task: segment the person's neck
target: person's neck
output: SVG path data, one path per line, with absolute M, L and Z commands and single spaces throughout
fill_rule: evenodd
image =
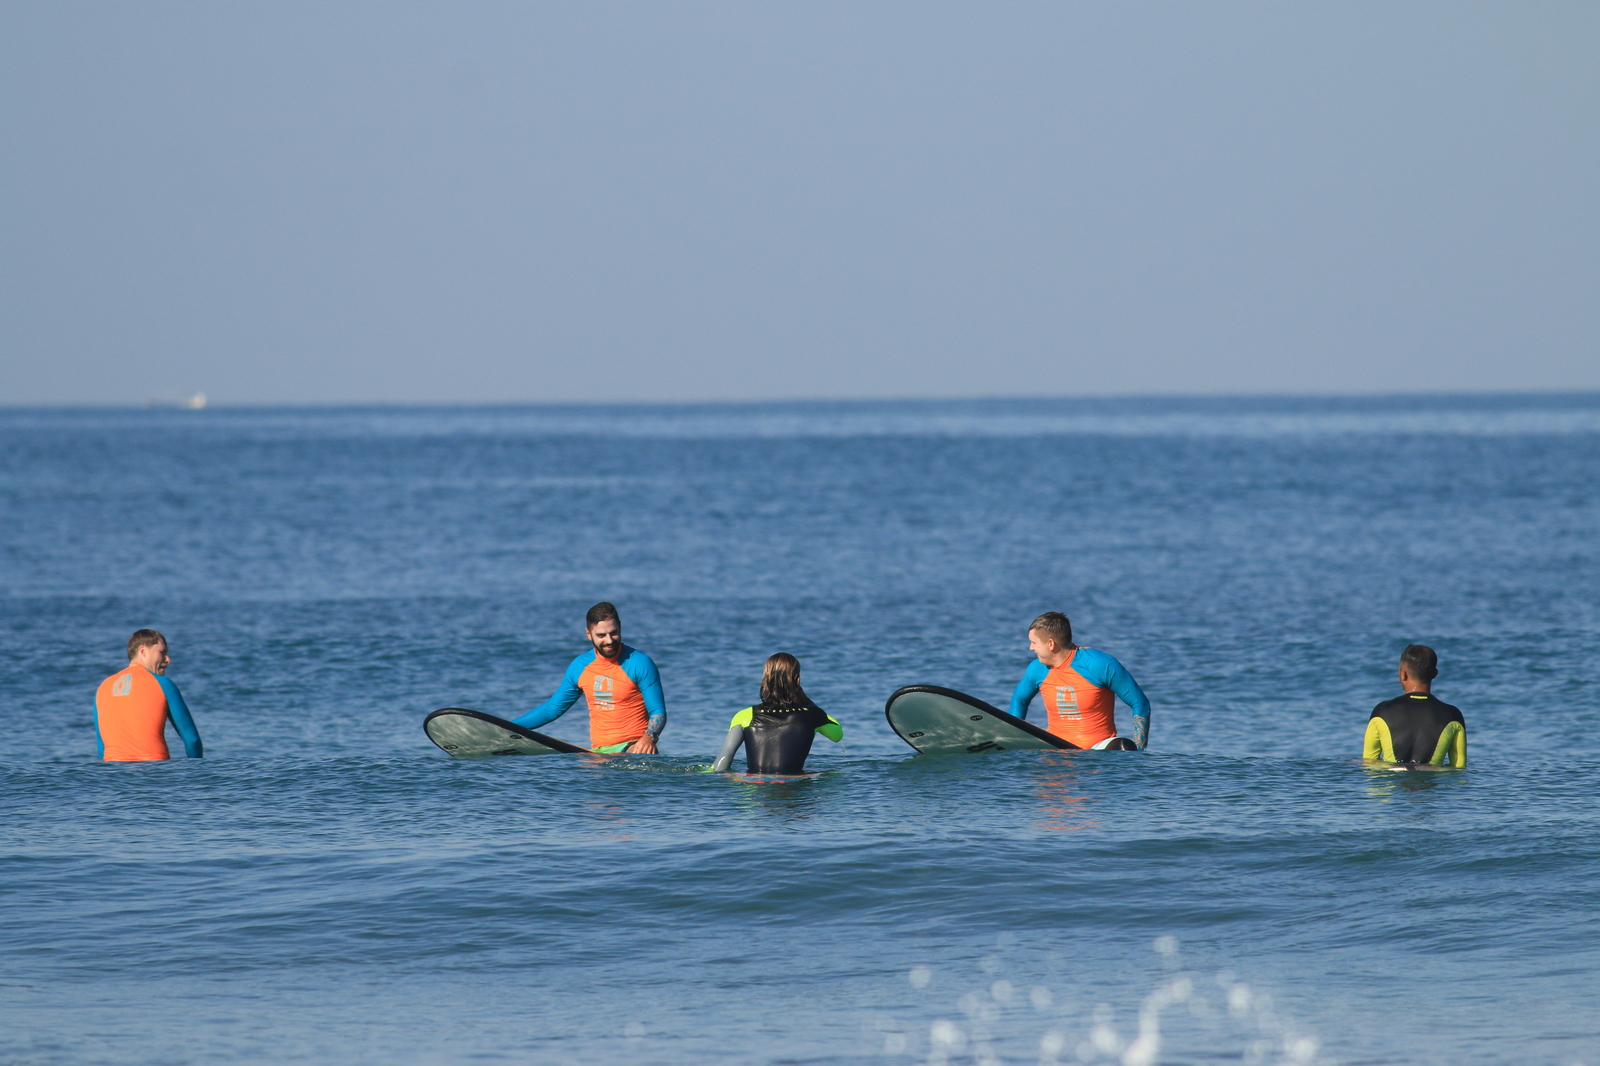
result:
M 1431 684 L 1427 682 L 1407 681 L 1402 683 L 1404 692 L 1409 695 L 1414 694 L 1431 694 Z
M 1057 653 L 1053 656 L 1054 661 L 1043 660 L 1049 669 L 1053 669 L 1065 663 L 1070 662 L 1079 646 L 1072 644 L 1063 649 L 1058 649 Z

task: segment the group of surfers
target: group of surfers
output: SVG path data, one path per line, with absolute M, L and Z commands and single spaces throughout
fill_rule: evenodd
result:
M 1026 721 L 1034 696 L 1042 697 L 1045 730 L 1077 748 L 1095 750 L 1144 750 L 1149 741 L 1150 703 L 1140 686 L 1114 656 L 1073 643 L 1071 623 L 1063 613 L 1051 611 L 1037 616 L 1028 628 L 1029 650 L 1036 656 L 1013 691 L 1008 713 Z M 584 629 L 590 647 L 570 663 L 553 697 L 511 721 L 533 731 L 558 719 L 583 697 L 590 716 L 590 749 L 605 753 L 655 754 L 668 718 L 659 673 L 650 656 L 623 643 L 619 612 L 613 604 L 604 601 L 588 609 Z M 177 686 L 164 673 L 171 661 L 165 637 L 154 629 L 139 629 L 128 641 L 128 665 L 102 682 L 97 691 L 95 721 L 100 754 L 105 761 L 148 761 L 169 759 L 164 726 L 171 721 L 191 759 L 204 754 L 197 728 Z M 765 660 L 759 701 L 735 714 L 712 771 L 726 772 L 743 746 L 748 774 L 788 775 L 801 773 L 816 734 L 841 742 L 844 727 L 814 703 L 801 686 L 799 661 L 782 651 Z M 1431 695 L 1438 657 L 1430 647 L 1412 644 L 1402 652 L 1398 671 L 1403 695 L 1378 704 L 1368 720 L 1362 757 L 1382 763 L 1465 767 L 1466 731 L 1461 711 Z M 1132 738 L 1119 735 L 1114 714 L 1118 698 L 1132 711 Z

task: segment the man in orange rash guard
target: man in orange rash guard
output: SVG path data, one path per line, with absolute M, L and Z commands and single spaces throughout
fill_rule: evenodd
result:
M 556 693 L 546 702 L 512 721 L 528 729 L 537 729 L 560 717 L 583 695 L 590 711 L 591 750 L 609 753 L 657 754 L 657 740 L 667 721 L 664 700 L 657 667 L 647 655 L 622 643 L 619 617 L 615 606 L 606 601 L 592 606 L 586 616 L 586 635 L 594 647 L 571 662 Z
M 1138 684 L 1115 657 L 1073 644 L 1069 619 L 1059 612 L 1048 612 L 1035 619 L 1029 628 L 1030 648 L 1038 657 L 1028 668 L 1014 691 L 1009 713 L 1025 719 L 1034 694 L 1043 694 L 1047 731 L 1082 749 L 1143 750 L 1148 742 L 1150 703 Z M 1114 714 L 1114 697 L 1120 697 L 1133 711 L 1134 740 L 1117 736 Z
M 165 723 L 170 719 L 183 742 L 188 758 L 203 757 L 203 746 L 192 717 L 177 686 L 163 674 L 171 660 L 165 638 L 157 630 L 140 629 L 131 636 L 127 647 L 129 666 L 103 681 L 96 694 L 95 713 L 98 750 L 104 761 L 159 761 L 171 758 L 164 734 Z

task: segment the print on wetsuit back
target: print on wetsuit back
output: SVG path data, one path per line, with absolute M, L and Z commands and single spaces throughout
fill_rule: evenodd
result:
M 1088 748 L 1101 741 L 1116 735 L 1114 712 L 1114 695 L 1109 689 L 1094 685 L 1072 668 L 1072 662 L 1078 657 L 1075 651 L 1067 661 L 1049 671 L 1041 686 L 1046 712 L 1046 727 L 1048 731 L 1082 748 Z M 1086 701 L 1078 700 L 1079 690 L 1088 693 Z
M 168 703 L 165 691 L 154 675 L 141 666 L 131 665 L 126 669 L 105 680 L 96 695 L 97 726 L 104 746 L 104 761 L 157 761 L 170 759 L 170 752 L 163 733 L 168 713 Z

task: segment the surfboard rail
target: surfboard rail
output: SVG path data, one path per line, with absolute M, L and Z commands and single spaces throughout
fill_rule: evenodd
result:
M 912 685 L 900 688 L 890 695 L 885 706 L 886 719 L 897 735 L 917 751 L 933 754 L 975 753 L 991 750 L 1039 749 L 1080 750 L 1077 746 L 982 700 L 958 691 L 934 685 Z M 958 727 L 948 732 L 919 728 L 912 715 L 902 713 L 897 720 L 895 703 L 906 700 L 932 705 L 932 700 L 915 701 L 918 695 L 936 697 L 960 706 L 941 710 L 938 715 Z M 971 713 L 961 714 L 949 713 L 962 708 Z
M 508 755 L 561 753 L 568 754 L 597 754 L 592 751 L 523 727 L 490 714 L 469 709 L 449 707 L 430 712 L 423 720 L 424 733 L 439 747 L 454 757 L 468 758 Z

